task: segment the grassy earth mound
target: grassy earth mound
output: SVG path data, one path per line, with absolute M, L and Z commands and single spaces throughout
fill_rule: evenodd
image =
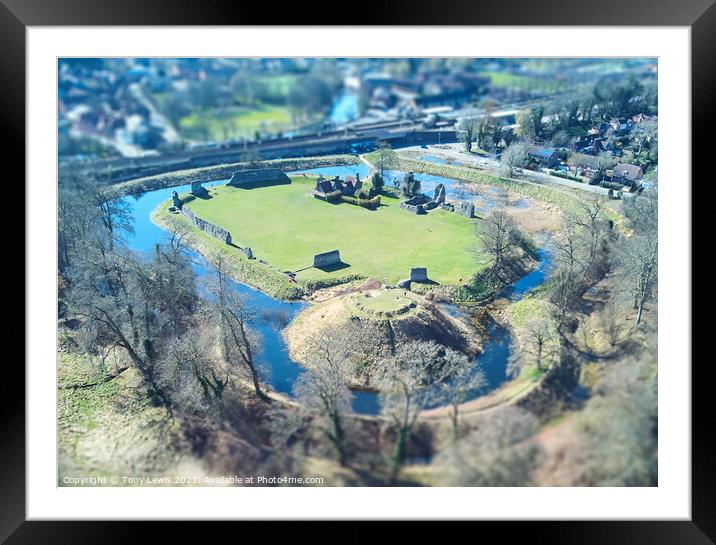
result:
M 412 341 L 433 341 L 473 356 L 481 351 L 479 340 L 468 327 L 445 313 L 435 304 L 414 293 L 400 289 L 385 289 L 381 288 L 340 296 L 318 304 L 312 305 L 300 313 L 284 332 L 291 358 L 307 366 L 315 356 L 319 339 L 329 339 L 337 346 L 355 347 L 354 357 L 358 361 L 355 386 L 369 387 L 381 359 L 388 357 L 399 345 Z

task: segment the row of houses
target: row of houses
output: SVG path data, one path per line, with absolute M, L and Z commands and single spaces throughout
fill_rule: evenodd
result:
M 613 183 L 619 183 L 626 186 L 632 186 L 637 183 L 642 179 L 644 173 L 641 166 L 620 162 L 614 166 L 611 172 L 607 171 L 607 175 Z M 527 156 L 539 166 L 545 168 L 554 168 L 560 164 L 560 160 L 559 153 L 556 149 L 534 145 L 527 146 Z M 579 166 L 580 171 L 589 170 L 597 171 L 591 164 L 584 164 Z

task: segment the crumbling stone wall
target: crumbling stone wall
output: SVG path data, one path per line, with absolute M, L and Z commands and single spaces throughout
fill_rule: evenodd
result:
M 246 188 L 251 188 L 284 184 L 291 184 L 290 180 L 284 172 L 278 169 L 251 169 L 249 170 L 237 171 L 233 173 L 232 177 L 227 185 L 235 187 Z
M 337 265 L 341 263 L 341 260 L 339 250 L 334 250 L 332 251 L 316 254 L 315 253 L 313 260 L 313 267 L 318 268 L 323 268 Z
M 411 268 L 410 274 L 410 278 L 409 278 L 411 282 L 424 282 L 428 281 L 427 268 Z
M 450 202 L 446 202 L 441 205 L 441 208 L 447 211 L 453 212 L 468 218 L 472 218 L 475 217 L 474 208 L 474 204 L 469 202 L 463 201 L 452 201 Z
M 427 195 L 420 193 L 407 200 L 401 202 L 399 206 L 418 215 L 426 214 L 427 212 L 436 208 L 445 202 L 445 188 L 443 184 L 438 184 L 435 189 L 432 201 Z
M 190 219 L 195 226 L 213 237 L 227 244 L 232 245 L 232 238 L 230 232 L 225 229 L 220 227 L 200 218 L 189 209 L 184 207 L 180 210 L 186 217 Z
M 174 207 L 180 210 L 181 210 L 183 206 L 183 202 L 179 197 L 177 191 L 173 191 L 172 194 L 172 202 Z
M 444 184 L 440 183 L 435 187 L 433 199 L 431 200 L 437 205 L 444 204 L 446 197 L 446 193 Z
M 202 185 L 202 181 L 192 181 L 191 184 L 191 194 L 195 196 L 201 196 L 208 192 L 207 191 Z

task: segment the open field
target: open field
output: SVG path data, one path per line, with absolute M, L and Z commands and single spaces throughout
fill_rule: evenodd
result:
M 187 204 L 198 216 L 229 230 L 236 244 L 251 247 L 257 257 L 282 270 L 298 272 L 296 280 L 319 280 L 350 275 L 362 275 L 393 283 L 408 276 L 411 267 L 427 267 L 429 277 L 438 283 L 457 284 L 489 265 L 488 257 L 482 255 L 475 232 L 477 222 L 443 210 L 434 210 L 425 216 L 416 216 L 398 207 L 398 199 L 383 197 L 381 207 L 374 211 L 345 203 L 331 204 L 315 199 L 311 194 L 315 176 L 292 176 L 292 184 L 246 190 L 225 186 L 211 188 L 208 199 L 196 199 Z M 345 266 L 331 271 L 310 268 L 313 254 L 338 249 Z
M 483 75 L 490 77 L 491 83 L 494 87 L 515 88 L 532 90 L 536 89 L 546 93 L 555 93 L 567 90 L 568 86 L 564 83 L 551 78 L 544 78 L 506 73 L 502 72 L 487 72 Z
M 216 140 L 224 140 L 229 138 L 246 137 L 253 137 L 256 131 L 263 133 L 273 133 L 285 131 L 293 126 L 293 122 L 290 109 L 284 106 L 268 105 L 262 105 L 249 108 L 238 107 L 204 110 L 184 117 L 179 121 L 178 128 L 183 137 Z

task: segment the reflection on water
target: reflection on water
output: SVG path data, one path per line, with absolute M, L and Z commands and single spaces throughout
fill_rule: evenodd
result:
M 464 163 L 454 159 L 448 159 L 432 155 L 420 155 L 419 159 L 426 162 L 443 165 L 445 164 L 450 165 L 464 165 Z

